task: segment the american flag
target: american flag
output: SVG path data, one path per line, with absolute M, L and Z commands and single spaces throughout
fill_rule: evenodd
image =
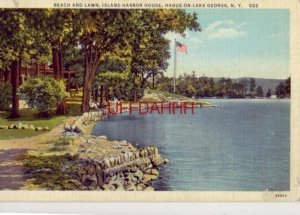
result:
M 187 53 L 187 46 L 186 45 L 176 41 L 176 51 Z

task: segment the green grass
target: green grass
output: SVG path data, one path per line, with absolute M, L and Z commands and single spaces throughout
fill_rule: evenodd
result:
M 162 95 L 164 97 L 171 97 L 173 99 L 190 99 L 187 97 L 179 94 L 175 94 L 170 92 L 164 91 L 153 89 L 147 89 L 147 93 L 157 93 L 155 94 Z
M 0 112 L 0 125 L 6 125 L 8 126 L 12 124 L 23 123 L 21 124 L 33 125 L 36 127 L 43 127 L 47 126 L 51 129 L 56 126 L 62 123 L 67 117 L 76 116 L 80 115 L 81 95 L 77 95 L 72 97 L 67 98 L 67 104 L 69 112 L 66 116 L 57 116 L 53 114 L 50 118 L 42 118 L 38 117 L 38 111 L 33 109 L 24 109 L 20 110 L 21 118 L 15 119 L 8 119 L 9 112 Z M 46 131 L 38 131 L 26 129 L 27 130 L 19 129 L 0 129 L 0 139 L 6 139 L 25 138 L 35 136 L 45 132 Z

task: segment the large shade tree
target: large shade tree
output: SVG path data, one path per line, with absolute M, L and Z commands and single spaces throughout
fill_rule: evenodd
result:
M 146 41 L 153 37 L 165 34 L 170 31 L 183 34 L 186 29 L 195 30 L 200 30 L 196 15 L 187 13 L 183 10 L 83 10 L 78 15 L 79 25 L 82 27 L 80 41 L 84 50 L 85 68 L 84 72 L 83 89 L 82 112 L 89 111 L 90 96 L 92 80 L 95 78 L 97 68 L 100 64 L 101 60 L 106 53 L 111 52 L 120 45 L 133 44 L 139 44 L 141 41 L 141 35 L 143 35 L 143 40 Z M 149 33 L 148 38 L 142 34 L 147 31 Z
M 26 24 L 26 20 L 23 11 L 11 9 L 1 9 L 0 12 L 0 45 L 1 67 L 7 69 L 5 70 L 10 70 L 11 75 L 12 95 L 12 107 L 10 117 L 13 118 L 20 118 L 19 105 L 19 101 L 18 88 L 20 84 L 20 74 L 22 62 L 23 60 L 27 59 L 30 52 L 33 48 L 34 40 L 32 33 L 27 29 Z

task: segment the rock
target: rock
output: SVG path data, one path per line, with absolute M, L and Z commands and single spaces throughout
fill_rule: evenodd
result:
M 168 159 L 164 159 L 164 163 L 166 164 L 170 162 Z
M 82 134 L 83 132 L 83 128 L 78 126 L 76 126 L 74 130 L 75 134 L 76 133 Z
M 95 176 L 85 175 L 84 175 L 82 179 L 82 184 L 83 182 L 84 186 L 91 186 L 96 187 L 97 185 L 97 178 Z
M 98 143 L 90 139 L 88 139 L 87 142 L 89 144 L 95 144 Z
M 165 162 L 163 158 L 156 156 L 152 158 L 151 161 L 154 167 L 156 167 L 164 163 Z
M 71 130 L 71 126 L 67 123 L 65 123 L 64 128 L 64 129 L 66 132 L 70 132 Z
M 142 160 L 138 158 L 138 159 L 135 160 L 135 164 L 137 167 L 141 167 L 143 163 L 143 161 Z
M 143 177 L 143 181 L 148 182 L 152 180 L 158 179 L 157 178 L 157 176 L 155 175 L 144 174 Z
M 110 163 L 108 159 L 106 159 L 104 160 L 105 168 L 111 168 L 111 167 Z
M 159 171 L 156 169 L 152 169 L 151 172 L 152 176 L 153 175 L 159 176 Z
M 103 139 L 107 140 L 107 137 L 103 135 L 104 136 L 99 136 L 96 138 Z
M 113 145 L 112 148 L 115 149 L 121 149 L 123 147 L 120 145 Z
M 139 180 L 143 179 L 143 175 L 142 171 L 138 170 L 134 173 L 134 177 L 135 177 Z
M 110 159 L 109 157 L 109 161 L 112 168 L 113 167 L 115 166 L 115 160 L 112 156 Z
M 41 127 L 36 127 L 35 130 L 38 131 L 42 131 L 44 129 Z
M 14 124 L 12 124 L 8 126 L 8 129 L 12 129 L 16 128 L 16 125 Z
M 38 169 L 31 172 L 32 173 L 34 174 L 39 173 L 51 173 L 54 171 L 52 169 L 48 168 L 41 168 L 43 169 Z
M 8 129 L 8 126 L 0 125 L 0 129 Z
M 146 187 L 146 185 L 142 183 L 140 185 L 139 183 L 136 187 L 138 192 L 139 191 L 143 191 Z
M 153 187 L 151 186 L 149 186 L 145 188 L 144 191 L 155 191 Z
M 31 124 L 29 127 L 30 130 L 35 130 L 35 126 Z
M 95 169 L 97 181 L 97 185 L 101 187 L 104 183 L 104 174 L 102 170 L 99 165 L 95 165 Z
M 24 129 L 28 129 L 30 127 L 28 125 L 24 124 L 24 126 L 23 124 L 21 128 Z
M 136 186 L 132 183 L 131 183 L 127 186 L 126 186 L 125 190 L 128 191 L 137 191 L 137 190 Z
M 48 126 L 46 126 L 45 125 L 44 130 L 50 130 Z
M 120 141 L 120 145 L 123 146 L 128 146 L 128 144 L 126 140 L 122 140 L 124 141 Z
M 116 191 L 115 186 L 108 184 L 104 184 L 103 186 L 102 184 L 102 189 L 105 191 L 115 191 L 115 189 Z
M 18 129 L 22 129 L 23 124 L 20 122 L 16 125 L 16 127 L 14 128 Z
M 119 180 L 111 180 L 109 183 L 109 184 L 114 186 L 116 188 L 122 187 L 122 190 L 124 190 L 123 183 Z
M 76 127 L 76 125 L 74 123 L 70 128 L 71 131 L 75 131 Z

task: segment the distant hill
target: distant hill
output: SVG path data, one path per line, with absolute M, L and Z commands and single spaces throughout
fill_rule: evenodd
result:
M 274 94 L 277 86 L 281 81 L 285 81 L 285 79 L 274 79 L 258 78 L 254 78 L 256 83 L 256 88 L 258 85 L 262 86 L 264 94 L 268 91 L 269 87 L 271 89 L 271 93 Z M 243 79 L 247 78 L 249 81 L 250 77 L 242 77 L 240 78 L 231 78 L 233 82 L 238 82 Z M 220 77 L 214 79 L 217 81 L 221 79 L 221 77 Z

